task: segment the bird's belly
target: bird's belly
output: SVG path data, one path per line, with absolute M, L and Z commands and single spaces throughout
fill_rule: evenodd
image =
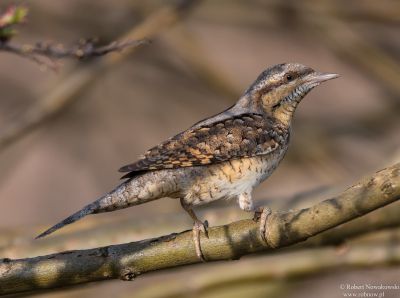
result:
M 285 152 L 276 152 L 278 153 L 255 157 L 237 159 L 205 167 L 196 168 L 192 175 L 193 178 L 192 183 L 188 183 L 183 195 L 186 203 L 192 205 L 199 205 L 220 199 L 227 199 L 234 198 L 245 192 L 251 192 L 253 188 L 270 176 L 279 163 Z

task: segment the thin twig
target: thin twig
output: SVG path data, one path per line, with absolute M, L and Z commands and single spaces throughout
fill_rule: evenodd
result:
M 138 40 L 114 41 L 104 46 L 96 46 L 94 42 L 90 40 L 82 40 L 77 44 L 69 48 L 67 48 L 60 44 L 55 44 L 51 42 L 39 42 L 34 45 L 24 44 L 26 45 L 20 45 L 14 44 L 8 41 L 6 42 L 0 42 L 0 51 L 6 51 L 32 60 L 40 64 L 44 64 L 52 67 L 52 65 L 47 62 L 49 61 L 53 62 L 53 59 L 71 58 L 76 59 L 87 59 L 106 55 L 112 52 L 119 52 L 128 47 L 136 47 L 148 43 L 148 40 Z
M 47 289 L 96 281 L 119 278 L 125 280 L 132 280 L 137 276 L 146 272 L 202 262 L 196 256 L 191 230 L 180 233 L 142 241 L 83 250 L 70 251 L 32 258 L 15 260 L 7 259 L 0 260 L 0 294 L 8 294 L 41 289 Z M 384 169 L 369 177 L 362 180 L 336 197 L 326 200 L 306 209 L 290 211 L 285 213 L 272 213 L 267 220 L 268 228 L 265 243 L 259 233 L 259 224 L 252 220 L 245 220 L 234 222 L 228 225 L 210 228 L 208 233 L 209 239 L 202 234 L 201 241 L 203 254 L 208 261 L 226 260 L 237 259 L 244 255 L 256 252 L 270 250 L 296 244 L 327 230 L 389 204 L 400 199 L 400 163 L 391 167 Z
M 94 63 L 88 63 L 79 67 L 62 80 L 62 83 L 46 96 L 15 121 L 0 129 L 0 151 L 5 148 L 61 111 L 65 107 L 73 101 L 78 99 L 80 94 L 88 88 L 111 67 L 116 65 L 125 59 L 139 47 L 131 47 L 120 53 L 111 53 Z M 162 32 L 180 21 L 193 6 L 200 1 L 197 0 L 182 0 L 173 6 L 164 6 L 149 16 L 140 24 L 136 26 L 118 39 L 120 40 L 135 40 L 152 39 Z

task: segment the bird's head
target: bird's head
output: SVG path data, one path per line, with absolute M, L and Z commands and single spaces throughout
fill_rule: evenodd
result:
M 338 74 L 324 73 L 317 72 L 311 68 L 297 63 L 287 63 L 276 65 L 267 69 L 259 75 L 257 79 L 246 92 L 247 99 L 250 99 L 251 105 L 258 110 L 260 109 L 267 114 L 271 115 L 285 124 L 289 125 L 295 110 L 298 104 L 309 91 L 323 82 L 332 79 L 337 78 Z

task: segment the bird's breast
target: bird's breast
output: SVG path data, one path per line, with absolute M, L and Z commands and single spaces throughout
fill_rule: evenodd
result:
M 220 199 L 224 199 L 234 198 L 245 192 L 251 192 L 253 188 L 270 176 L 284 156 L 286 148 L 264 155 L 253 157 L 235 159 L 225 162 L 204 167 L 193 168 L 194 170 L 190 175 L 192 178 L 187 181 L 184 191 L 185 200 L 188 204 L 195 205 L 199 205 Z

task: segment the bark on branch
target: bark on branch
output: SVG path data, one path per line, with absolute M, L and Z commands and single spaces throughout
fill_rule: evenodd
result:
M 200 262 L 196 255 L 191 231 L 186 231 L 181 233 L 148 240 L 84 250 L 70 251 L 32 258 L 15 260 L 7 259 L 0 260 L 0 294 L 8 294 L 41 289 L 47 289 L 102 280 L 119 278 L 125 280 L 132 280 L 137 276 L 147 272 Z M 313 236 L 400 199 L 400 163 L 384 169 L 369 177 L 362 180 L 336 197 L 323 201 L 307 209 L 272 213 L 268 219 L 267 243 L 263 242 L 258 232 L 258 223 L 252 220 L 241 220 L 230 224 L 209 229 L 209 238 L 201 237 L 203 255 L 210 261 L 237 259 L 244 255 L 256 252 L 269 250 L 287 246 L 303 241 Z
M 35 105 L 29 109 L 19 118 L 5 127 L 0 129 L 0 151 L 8 146 L 56 115 L 75 100 L 77 100 L 82 93 L 95 83 L 97 79 L 107 72 L 110 68 L 114 67 L 140 47 L 136 46 L 129 46 L 122 52 L 112 52 L 95 62 L 82 65 L 63 79 L 61 84 L 43 98 Z M 144 19 L 143 22 L 132 28 L 128 32 L 117 39 L 117 44 L 123 43 L 127 41 L 153 40 L 164 31 L 177 23 L 200 1 L 198 0 L 181 0 L 172 5 L 164 5 Z
M 157 282 L 157 287 L 138 287 L 134 292 L 130 291 L 122 296 L 126 298 L 152 298 L 193 297 L 219 297 L 223 298 L 240 297 L 287 297 L 287 290 L 292 286 L 291 282 L 295 283 L 302 280 L 321 273 L 330 273 L 336 270 L 353 270 L 359 268 L 374 268 L 400 264 L 400 245 L 391 241 L 366 245 L 353 245 L 349 248 L 326 247 L 317 249 L 308 249 L 268 255 L 254 258 L 242 259 L 239 271 L 237 268 L 238 264 L 233 262 L 217 263 L 206 270 L 192 270 L 190 275 L 182 274 L 168 276 Z M 276 285 L 268 291 L 268 285 Z M 263 288 L 261 293 L 259 287 Z
M 49 254 L 59 251 L 82 249 L 129 242 L 165 234 L 191 225 L 189 218 L 182 212 L 159 215 L 157 219 L 145 217 L 139 218 L 120 214 L 116 217 L 109 216 L 105 218 L 92 217 L 73 225 L 57 234 L 39 241 L 33 240 L 32 235 L 38 234 L 45 227 L 25 227 L 15 231 L 0 230 L 0 256 L 7 258 L 26 258 Z M 307 241 L 296 245 L 294 249 L 334 245 L 338 245 L 351 239 L 368 234 L 377 235 L 377 231 L 385 230 L 400 226 L 400 200 L 387 206 L 339 226 L 313 237 Z M 214 207 L 213 209 L 199 210 L 200 218 L 207 219 L 212 226 L 221 225 L 231 221 L 248 218 L 247 214 L 234 205 L 229 207 Z M 270 205 L 274 210 L 298 209 L 295 204 L 289 205 L 277 200 L 273 202 L 264 200 L 260 202 Z M 307 206 L 314 204 L 310 202 Z M 314 203 L 318 202 L 313 198 Z M 324 197 L 319 195 L 317 197 Z
M 54 59 L 71 58 L 82 60 L 85 59 L 103 56 L 112 52 L 119 52 L 128 47 L 135 47 L 150 42 L 146 40 L 137 40 L 115 41 L 103 46 L 97 46 L 92 40 L 82 40 L 81 42 L 69 48 L 67 48 L 63 45 L 50 42 L 38 42 L 33 45 L 28 44 L 22 45 L 15 44 L 8 42 L 0 42 L 0 51 L 4 51 L 28 58 L 36 62 L 41 65 L 46 65 L 53 69 L 56 69 L 56 64 Z

